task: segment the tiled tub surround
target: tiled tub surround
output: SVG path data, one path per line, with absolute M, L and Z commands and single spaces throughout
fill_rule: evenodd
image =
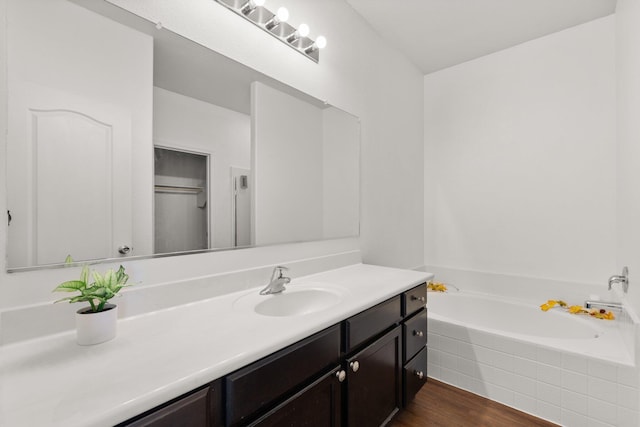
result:
M 522 319 L 515 319 L 505 325 L 506 332 L 498 331 L 495 325 L 480 321 L 476 322 L 455 318 L 455 313 L 448 318 L 437 312 L 437 298 L 474 298 L 480 307 L 487 296 L 462 291 L 458 295 L 455 291 L 450 294 L 428 294 L 429 321 L 428 332 L 428 372 L 431 377 L 559 424 L 570 427 L 639 426 L 640 422 L 639 409 L 639 372 L 625 340 L 635 335 L 635 325 L 628 315 L 621 315 L 613 322 L 589 318 L 581 319 L 588 324 L 581 332 L 597 331 L 600 337 L 562 338 L 563 318 L 572 321 L 571 315 L 566 313 L 539 313 L 555 317 L 559 327 L 550 333 L 529 331 L 529 335 L 516 335 L 514 326 Z M 526 316 L 528 310 L 540 310 L 531 303 L 528 308 L 519 301 L 489 296 L 490 301 L 504 303 L 504 309 L 519 312 Z M 540 322 L 531 316 L 527 326 Z M 492 312 L 488 310 L 485 316 L 492 317 Z M 487 304 L 487 310 L 496 307 Z
M 229 373 L 430 279 L 432 274 L 360 264 L 345 267 L 297 278 L 288 285 L 289 290 L 324 283 L 343 290 L 339 303 L 322 311 L 294 317 L 261 316 L 249 309 L 234 307 L 239 298 L 250 293 L 258 293 L 264 286 L 261 280 L 256 287 L 122 319 L 119 323 L 118 336 L 113 340 L 96 346 L 82 347 L 75 344 L 75 332 L 71 331 L 13 344 L 0 346 L 0 426 L 109 426 L 128 419 Z

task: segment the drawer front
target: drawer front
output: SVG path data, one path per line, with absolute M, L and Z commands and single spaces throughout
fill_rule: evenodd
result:
M 404 405 L 406 406 L 409 402 L 413 400 L 416 394 L 427 381 L 427 348 L 425 347 L 408 363 L 405 366 L 403 370 L 404 386 Z
M 402 312 L 403 318 L 418 310 L 425 307 L 427 295 L 426 290 L 426 284 L 424 283 L 407 291 L 402 294 Z
M 338 324 L 327 329 L 233 373 L 225 377 L 226 413 L 226 426 L 235 426 L 243 424 L 259 415 L 264 410 L 276 403 L 278 399 L 295 390 L 314 375 L 339 362 L 340 354 L 340 328 Z
M 345 323 L 345 352 L 348 352 L 396 324 L 401 321 L 401 300 L 399 295 L 346 320 Z
M 427 310 L 423 310 L 406 321 L 403 326 L 404 341 L 405 345 L 404 344 L 403 361 L 405 362 L 412 358 L 418 352 L 425 347 L 427 340 Z

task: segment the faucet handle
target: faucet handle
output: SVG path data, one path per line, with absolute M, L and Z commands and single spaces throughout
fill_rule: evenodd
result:
M 278 277 L 282 277 L 284 271 L 289 271 L 289 269 L 288 268 L 281 265 L 279 265 L 273 270 L 276 271 L 281 275 Z
M 288 271 L 289 270 L 287 267 L 283 266 L 276 266 L 273 271 L 272 278 L 272 280 L 278 278 L 283 278 L 284 276 L 284 271 Z
M 622 286 L 624 293 L 628 292 L 629 281 L 628 272 L 628 267 L 624 265 L 621 275 L 614 275 L 609 278 L 608 285 L 608 290 L 612 290 L 612 285 L 618 283 L 622 284 Z

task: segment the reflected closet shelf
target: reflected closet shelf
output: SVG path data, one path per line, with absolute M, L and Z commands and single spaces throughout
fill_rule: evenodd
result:
M 186 186 L 174 185 L 155 185 L 153 190 L 157 193 L 167 193 L 190 194 L 197 194 L 205 190 L 203 187 Z

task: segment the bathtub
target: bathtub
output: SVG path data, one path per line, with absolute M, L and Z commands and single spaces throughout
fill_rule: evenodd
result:
M 638 371 L 634 365 L 634 357 L 627 349 L 617 323 L 623 320 L 607 321 L 580 315 L 572 315 L 561 309 L 554 309 L 544 312 L 535 304 L 493 296 L 462 291 L 445 293 L 429 292 L 427 296 L 428 322 L 428 376 L 564 426 L 589 426 L 589 419 L 595 417 L 603 425 L 617 426 L 626 424 L 621 422 L 620 414 L 633 409 L 630 413 L 638 420 L 638 408 L 624 408 L 617 398 L 625 386 L 638 393 Z M 599 409 L 593 413 L 590 405 Z
M 544 312 L 537 306 L 514 300 L 497 299 L 487 295 L 456 292 L 452 293 L 428 292 L 428 305 L 430 314 L 432 318 L 520 339 L 541 343 L 551 340 L 594 340 L 603 335 L 602 325 L 584 316 L 571 315 L 557 308 Z

